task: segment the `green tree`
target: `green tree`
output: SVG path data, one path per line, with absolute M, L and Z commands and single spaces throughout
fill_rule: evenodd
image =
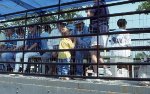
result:
M 27 19 L 27 24 L 29 25 L 30 24 L 41 23 L 48 22 L 57 21 L 58 19 L 58 15 L 57 14 L 55 15 L 46 16 L 40 17 L 36 17 L 40 15 L 36 13 L 35 13 L 33 14 L 29 14 L 28 17 L 34 17 L 36 18 L 31 18 Z M 78 14 L 77 12 L 70 12 L 66 13 L 63 13 L 59 15 L 59 19 L 64 20 L 75 18 Z M 14 26 L 18 26 L 25 25 L 25 20 L 16 20 L 18 21 L 8 22 L 4 23 L 5 27 Z M 25 18 L 25 16 L 21 16 L 17 17 L 13 17 L 10 19 L 8 20 L 20 19 L 21 18 Z M 76 8 L 71 8 L 69 9 L 60 10 L 62 11 L 60 12 L 67 11 L 75 9 Z M 48 14 L 49 14 L 57 12 L 58 11 L 53 11 L 51 12 L 49 11 L 44 14 Z M 57 24 L 51 24 L 51 25 L 53 29 L 56 25 Z M 73 23 L 71 21 L 67 23 Z M 43 14 L 39 14 L 42 15 L 43 15 Z
M 144 2 L 140 5 L 139 5 L 137 10 L 150 10 L 150 0 L 148 0 Z
M 144 52 L 140 52 L 142 53 L 137 53 L 135 57 L 136 58 L 143 59 L 141 58 L 148 57 L 148 55 Z

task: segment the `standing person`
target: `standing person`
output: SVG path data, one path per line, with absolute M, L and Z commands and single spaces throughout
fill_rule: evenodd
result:
M 117 34 L 111 35 L 111 46 L 114 47 L 127 47 L 131 45 L 131 41 L 130 34 L 128 33 L 126 34 Z M 114 56 L 129 57 L 131 54 L 131 50 L 130 49 L 127 49 L 123 50 L 111 50 L 111 55 Z M 115 32 L 119 32 L 126 31 L 126 29 L 127 21 L 124 19 L 119 19 L 117 22 L 117 24 L 119 28 L 119 29 L 114 30 Z
M 97 8 L 90 10 L 87 11 L 87 15 L 88 17 L 92 17 L 93 16 L 97 18 L 91 18 L 90 21 L 90 32 L 91 30 L 93 34 L 94 33 L 98 34 L 102 32 L 107 32 L 109 31 L 108 26 L 109 18 L 107 17 L 102 17 L 98 18 L 95 16 L 105 16 L 109 14 L 109 11 L 107 7 L 99 7 L 101 8 Z M 103 36 L 98 36 L 100 38 L 98 38 L 99 40 L 97 41 L 97 36 L 94 36 L 93 36 L 91 40 L 91 48 L 97 48 L 104 47 L 106 43 L 106 39 L 108 39 Z M 101 56 L 97 57 L 98 55 L 97 56 L 97 51 L 92 51 L 90 52 L 91 54 L 92 63 L 99 63 L 104 63 L 104 61 L 102 57 Z M 105 5 L 105 2 L 101 0 L 94 0 L 94 4 L 93 7 L 97 7 L 103 5 Z M 113 75 L 112 74 L 108 68 L 104 65 L 103 64 L 104 70 L 105 75 L 109 76 Z M 94 75 L 98 75 L 97 71 L 98 67 L 97 69 L 98 66 L 94 65 L 93 67 L 94 71 Z M 97 62 L 97 58 L 98 58 L 98 62 Z
M 140 65 L 140 67 L 138 71 L 138 78 L 150 78 L 150 73 L 149 68 L 150 70 L 150 65 L 145 65 L 147 66 L 143 65 Z M 144 57 L 144 59 L 140 62 L 145 62 L 146 63 L 150 62 L 149 54 L 147 54 L 144 52 L 143 51 Z M 139 85 L 146 86 L 150 86 L 150 81 L 139 81 Z
M 59 45 L 59 49 L 73 49 L 75 45 L 75 41 L 73 41 L 69 38 L 62 38 L 60 41 Z M 62 52 L 58 52 L 58 63 L 70 63 L 71 58 L 71 54 L 70 51 L 60 51 Z M 58 65 L 58 72 L 57 70 L 58 74 L 59 75 L 68 75 L 70 71 L 70 65 Z M 62 33 L 61 31 L 62 35 L 62 36 L 66 36 L 70 35 L 70 31 L 66 28 L 63 28 Z M 65 80 L 69 80 L 69 78 L 67 77 L 61 77 L 61 79 Z
M 17 36 L 15 32 L 15 29 L 13 28 L 11 29 L 7 29 L 6 32 L 6 40 L 10 40 L 6 42 L 5 41 L 5 45 L 3 49 L 4 50 L 10 51 L 14 49 L 15 49 L 17 41 L 11 41 L 14 40 L 18 37 Z M 2 53 L 1 56 L 2 61 L 6 62 L 10 62 L 14 61 L 14 58 L 15 52 L 4 52 L 6 53 Z M 4 67 L 5 65 L 5 70 L 10 71 L 12 71 L 14 67 L 14 64 L 10 64 L 8 63 L 6 64 L 5 62 Z
M 85 48 L 90 48 L 90 43 L 91 37 L 87 36 L 83 36 L 85 37 L 76 37 L 75 40 L 76 38 L 76 43 L 75 48 L 79 49 L 82 48 L 80 49 Z M 76 21 L 75 24 L 75 35 L 89 34 L 89 31 L 87 25 L 86 27 L 83 21 L 84 20 L 79 20 L 81 21 Z M 86 56 L 89 54 L 89 51 L 75 51 L 75 63 L 83 63 L 83 60 L 85 57 Z M 81 65 L 77 65 L 76 68 L 76 75 L 81 76 L 83 75 L 83 66 Z
M 128 33 L 124 33 L 126 34 L 115 34 L 111 35 L 111 47 L 127 47 L 131 45 L 131 41 L 130 34 Z M 125 61 L 128 62 L 129 62 L 129 60 L 127 61 L 125 58 L 126 58 L 130 57 L 131 55 L 131 50 L 129 49 L 123 49 L 121 50 L 111 50 L 110 53 L 111 51 L 111 56 L 116 57 L 116 58 L 119 57 L 126 57 L 124 58 L 124 63 Z M 117 22 L 117 24 L 118 26 L 120 28 L 113 31 L 118 32 L 126 31 L 126 29 L 127 21 L 124 19 L 119 19 Z M 111 66 L 111 69 L 113 73 L 113 76 L 122 77 L 129 77 L 129 71 L 128 73 L 129 67 L 130 66 L 125 66 L 128 70 L 125 69 L 127 71 L 126 73 L 124 72 L 123 71 L 122 75 L 119 75 L 119 72 L 118 74 L 114 72 L 116 71 L 113 70 L 117 70 L 117 66 Z M 120 66 L 122 71 L 123 70 L 124 70 L 123 65 Z M 122 59 L 121 61 L 118 60 L 118 61 L 115 62 L 122 62 Z

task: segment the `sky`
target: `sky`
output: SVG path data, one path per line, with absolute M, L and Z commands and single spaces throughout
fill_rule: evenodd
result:
M 111 17 L 109 23 L 109 28 L 112 29 L 116 29 L 118 28 L 116 23 L 118 19 L 123 18 L 127 20 L 127 28 L 143 28 L 150 27 L 150 15 L 148 14 L 149 15 L 141 14 L 140 15 L 138 14 L 134 15 L 120 16 L 115 17 Z M 127 12 L 136 11 L 136 10 L 141 3 L 132 3 L 130 4 L 119 5 L 117 6 L 109 7 L 109 10 L 110 14 L 118 13 Z M 135 34 L 133 35 L 132 33 L 131 38 L 134 39 L 139 39 L 146 38 L 150 38 L 149 35 L 150 37 L 150 32 L 149 34 L 147 33 L 143 34 Z M 147 41 L 135 41 L 137 42 L 132 42 L 132 46 L 143 46 L 150 45 L 150 42 L 149 45 Z M 136 52 L 132 52 L 132 56 L 134 57 L 137 53 L 139 53 L 137 50 Z M 89 21 L 84 22 L 88 25 L 89 23 Z M 121 0 L 118 2 L 123 1 L 128 1 L 126 0 Z M 145 52 L 149 54 L 150 54 L 150 52 Z M 115 3 L 113 2 L 108 2 L 111 3 Z M 85 13 L 84 15 L 86 15 Z
M 150 15 L 148 14 L 149 15 L 142 14 L 138 15 L 140 14 L 136 14 L 134 15 L 120 16 L 114 17 L 110 17 L 109 26 L 110 29 L 116 29 L 118 28 L 116 23 L 118 19 L 123 18 L 127 20 L 127 28 L 145 28 L 150 27 Z M 109 11 L 111 15 L 112 14 L 126 12 L 136 11 L 136 10 L 141 3 L 129 3 L 131 4 L 127 4 L 115 6 L 109 7 Z M 128 1 L 126 0 L 120 0 L 119 1 L 111 2 L 107 2 L 109 3 L 107 4 L 112 3 L 123 1 Z M 146 38 L 150 37 L 148 35 L 150 34 L 145 34 L 147 35 L 142 36 L 144 35 L 141 36 Z M 86 25 L 90 24 L 89 23 L 89 19 L 88 21 L 85 21 Z M 86 14 L 83 13 L 84 17 Z
M 150 25 L 147 23 L 150 23 L 150 15 L 144 15 L 146 14 L 142 15 L 132 15 L 126 16 L 114 17 L 110 19 L 110 23 L 118 22 L 116 21 L 120 18 L 125 18 L 127 20 L 128 24 L 127 23 L 127 28 L 137 28 L 142 27 L 140 28 L 147 27 Z M 133 3 L 129 4 L 121 5 L 117 6 L 109 7 L 110 14 L 119 13 L 126 12 L 137 11 L 135 10 L 139 7 L 137 6 L 141 3 Z M 115 27 L 116 29 L 117 25 L 116 24 L 112 24 L 111 23 L 110 28 L 114 28 Z

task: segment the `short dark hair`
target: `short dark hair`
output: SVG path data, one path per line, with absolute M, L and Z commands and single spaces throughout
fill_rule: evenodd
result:
M 125 19 L 119 19 L 117 22 L 118 27 L 122 27 L 126 26 L 127 22 Z
M 8 30 L 9 30 L 14 33 L 15 32 L 15 28 L 9 28 L 11 29 L 7 29 L 4 31 L 8 32 Z
M 41 26 L 37 25 L 36 28 L 38 30 L 42 29 Z
M 56 24 L 64 27 L 66 26 L 66 23 L 63 22 L 59 22 Z
M 35 25 L 30 25 L 27 27 L 31 28 L 29 27 L 33 28 L 34 26 Z
M 21 27 L 20 27 L 16 29 L 16 33 L 18 34 L 25 33 L 23 28 Z
M 51 31 L 51 29 L 50 25 L 44 25 L 44 29 L 47 33 L 47 31 Z

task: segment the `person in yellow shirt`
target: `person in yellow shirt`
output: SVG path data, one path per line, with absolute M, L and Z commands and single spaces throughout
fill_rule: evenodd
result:
M 73 49 L 75 45 L 75 40 L 70 39 L 72 38 L 66 37 L 68 38 L 62 38 L 60 41 L 59 45 L 59 49 Z M 70 51 L 60 51 L 58 54 L 58 63 L 70 63 L 71 55 Z M 60 75 L 68 75 L 68 74 L 70 70 L 70 66 L 68 65 L 58 65 L 58 72 L 57 70 L 59 76 Z M 64 28 L 61 30 L 62 36 L 66 36 L 70 35 L 70 33 L 69 29 L 65 28 Z M 61 79 L 65 80 L 69 80 L 69 78 L 67 77 L 61 77 Z

